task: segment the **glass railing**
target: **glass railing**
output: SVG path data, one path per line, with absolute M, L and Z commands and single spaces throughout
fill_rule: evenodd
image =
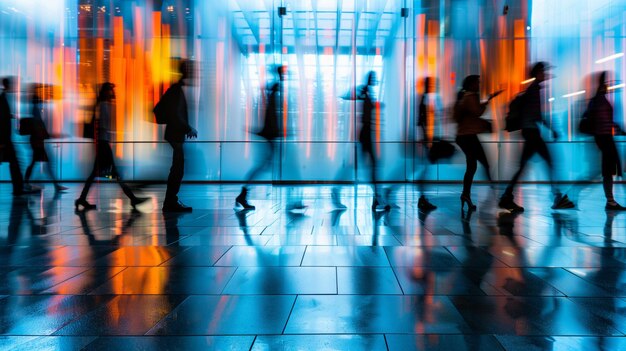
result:
M 295 141 L 283 141 L 275 146 L 274 162 L 260 174 L 257 181 L 310 182 L 367 182 L 371 178 L 370 163 L 361 153 L 359 142 Z M 267 146 L 263 141 L 190 141 L 185 143 L 185 181 L 210 182 L 239 182 L 244 180 L 249 172 L 264 154 Z M 424 168 L 425 158 L 421 157 L 423 150 L 420 143 L 404 142 L 382 142 L 374 145 L 378 155 L 379 181 L 398 182 L 419 180 L 461 182 L 465 169 L 465 156 L 458 147 L 454 156 Z M 165 181 L 170 168 L 172 152 L 171 147 L 164 141 L 129 142 L 111 142 L 118 168 L 123 178 L 128 181 Z M 600 173 L 600 154 L 592 139 L 580 141 L 560 141 L 548 142 L 554 161 L 558 181 L 582 181 L 591 179 Z M 46 146 L 56 177 L 64 181 L 83 181 L 92 169 L 94 155 L 93 144 L 84 140 L 47 142 Z M 517 140 L 505 141 L 484 141 L 483 146 L 490 162 L 493 176 L 496 180 L 508 180 L 517 168 L 523 143 Z M 546 165 L 536 156 L 530 163 L 523 180 L 540 182 L 549 180 Z M 31 152 L 28 142 L 15 142 L 21 169 L 23 173 L 30 162 Z M 32 181 L 47 180 L 42 164 L 37 164 L 34 169 Z M 10 180 L 9 165 L 3 162 L 0 166 L 0 181 Z M 620 155 L 625 155 L 626 141 L 618 140 L 617 145 Z M 478 181 L 487 179 L 480 165 L 475 178 Z

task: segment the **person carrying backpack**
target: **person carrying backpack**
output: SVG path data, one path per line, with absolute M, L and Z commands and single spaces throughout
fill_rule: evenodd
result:
M 513 193 L 514 189 L 528 162 L 536 153 L 548 164 L 552 191 L 554 195 L 553 209 L 570 209 L 575 207 L 574 203 L 564 194 L 560 192 L 555 183 L 553 160 L 545 142 L 541 136 L 539 128 L 539 124 L 548 125 L 543 117 L 541 95 L 542 84 L 547 78 L 546 70 L 549 68 L 547 63 L 543 62 L 538 62 L 532 68 L 530 74 L 534 80 L 527 89 L 523 95 L 523 102 L 521 106 L 520 125 L 524 142 L 519 169 L 514 175 L 501 198 L 499 202 L 499 207 L 514 212 L 523 212 L 524 208 L 515 203 Z M 556 139 L 558 135 L 556 131 L 552 130 L 553 137 Z
M 166 124 L 164 138 L 171 146 L 173 150 L 173 155 L 172 164 L 168 178 L 165 197 L 162 208 L 162 212 L 191 212 L 193 208 L 183 204 L 179 201 L 178 196 L 184 174 L 184 154 L 183 145 L 186 138 L 197 138 L 197 131 L 189 125 L 187 104 L 183 89 L 185 80 L 191 78 L 189 75 L 192 69 L 192 63 L 186 60 L 182 60 L 179 67 L 181 75 L 180 80 L 169 88 L 154 109 L 155 116 L 158 124 Z

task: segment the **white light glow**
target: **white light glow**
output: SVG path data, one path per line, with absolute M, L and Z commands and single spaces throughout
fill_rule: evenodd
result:
M 536 79 L 535 78 L 532 78 L 525 80 L 520 83 L 522 84 L 527 84 L 532 82 Z
M 553 102 L 555 99 L 556 98 L 552 97 L 548 99 L 549 102 Z
M 624 56 L 624 53 L 618 53 L 611 55 L 595 61 L 596 64 L 598 64 L 610 61 Z
M 583 94 L 587 93 L 586 92 L 586 90 L 583 90 L 579 91 L 563 95 L 562 97 L 565 98 L 571 97 Z
M 624 83 L 620 83 L 622 84 L 619 84 L 611 86 L 608 87 L 607 90 L 612 90 L 626 87 L 626 84 Z

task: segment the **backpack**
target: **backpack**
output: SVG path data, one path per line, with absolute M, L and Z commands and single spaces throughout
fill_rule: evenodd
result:
M 524 94 L 523 92 L 514 97 L 514 98 L 509 105 L 509 110 L 505 119 L 505 130 L 509 132 L 520 130 L 522 126 L 522 120 L 524 101 Z
M 159 101 L 155 106 L 153 112 L 155 116 L 155 120 L 157 124 L 167 124 L 172 116 L 176 114 L 176 100 L 177 86 L 178 85 L 174 84 L 166 91 Z

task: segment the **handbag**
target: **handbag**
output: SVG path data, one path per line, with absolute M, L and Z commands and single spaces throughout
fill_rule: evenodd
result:
M 493 132 L 493 126 L 491 121 L 480 118 L 479 118 L 477 122 L 479 126 L 480 129 L 479 134 L 488 134 Z
M 20 119 L 19 128 L 19 134 L 22 135 L 31 135 L 33 131 L 33 118 L 31 117 L 28 117 Z
M 95 137 L 95 126 L 96 114 L 95 112 L 96 108 L 95 105 L 92 113 L 92 117 L 89 122 L 84 122 L 83 125 L 83 138 L 92 139 L 96 138 Z
M 439 160 L 449 158 L 453 156 L 456 150 L 453 144 L 447 141 L 443 140 L 437 140 L 433 142 L 428 154 L 429 162 L 434 163 Z

